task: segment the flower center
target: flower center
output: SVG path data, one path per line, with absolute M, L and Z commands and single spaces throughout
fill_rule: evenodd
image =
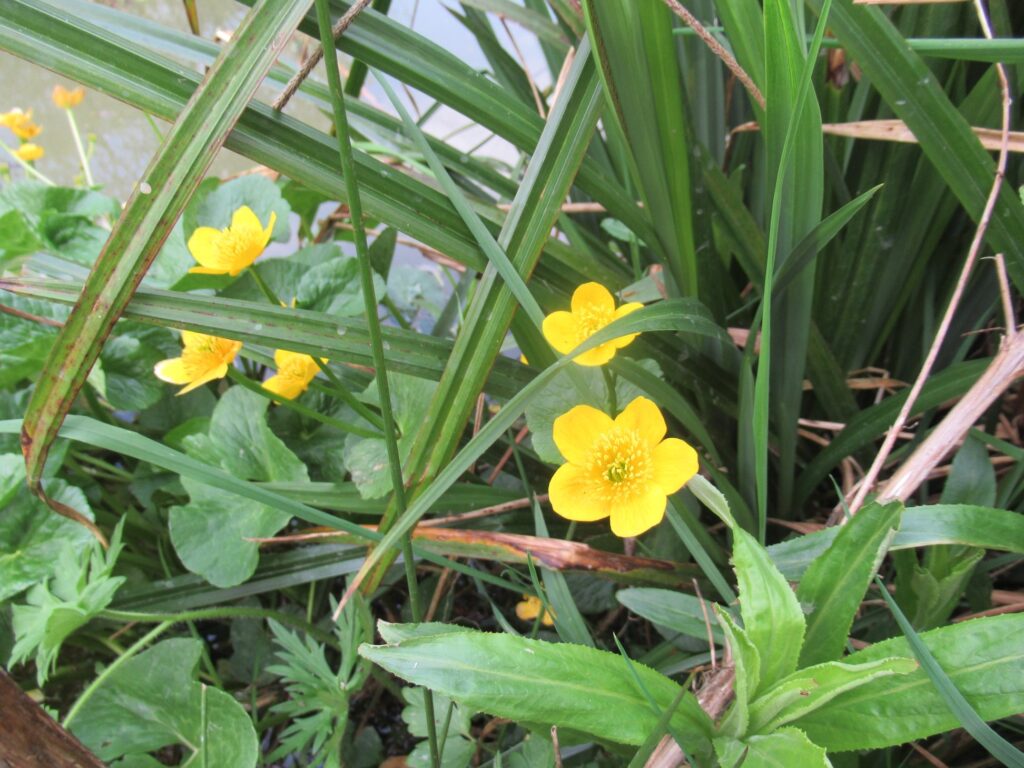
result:
M 586 307 L 575 313 L 578 321 L 580 330 L 584 339 L 592 335 L 604 327 L 611 323 L 614 318 L 614 313 L 599 309 Z
M 650 448 L 636 430 L 614 429 L 602 435 L 596 442 L 589 461 L 589 469 L 600 490 L 603 500 L 609 502 L 633 497 L 644 490 L 648 484 L 653 468 Z

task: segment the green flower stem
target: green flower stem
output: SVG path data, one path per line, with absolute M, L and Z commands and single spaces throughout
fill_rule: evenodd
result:
M 337 640 L 329 633 L 318 628 L 295 615 L 264 608 L 240 606 L 221 606 L 203 609 L 197 609 L 175 613 L 149 613 L 108 609 L 101 612 L 100 617 L 106 619 L 119 622 L 150 623 L 158 622 L 177 623 L 192 621 L 227 619 L 272 619 L 280 623 L 303 631 L 320 642 L 337 647 Z
M 87 156 L 82 143 L 80 133 L 75 119 L 73 114 L 73 110 L 69 108 L 65 110 L 78 156 L 79 156 L 80 162 L 87 186 L 91 188 L 95 185 Z
M 62 722 L 62 726 L 67 729 L 84 705 L 116 670 L 135 655 L 147 645 L 173 625 L 173 621 L 163 621 L 141 638 L 101 672 L 83 692 L 72 706 Z
M 349 405 L 356 412 L 380 430 L 384 431 L 384 423 L 380 416 L 374 412 L 347 390 L 344 384 L 322 359 L 316 356 L 312 357 L 320 369 L 333 385 L 329 390 L 332 395 Z M 275 306 L 281 306 L 282 302 L 262 277 L 255 264 L 249 268 L 249 272 L 261 291 L 271 304 Z
M 406 330 L 412 330 L 412 325 L 404 316 L 391 297 L 385 293 L 385 294 L 381 301 L 388 310 L 400 327 Z
M 327 416 L 300 404 L 271 392 L 247 377 L 242 372 L 235 368 L 229 366 L 228 371 L 229 378 L 242 386 L 300 414 L 343 431 L 352 433 L 370 439 L 379 439 L 383 436 L 380 433 L 364 427 Z
M 605 365 L 600 366 L 606 387 L 606 394 L 609 411 L 609 415 L 614 419 L 618 412 L 618 407 L 616 385 L 615 374 Z
M 398 446 L 389 388 L 372 268 L 369 257 L 350 134 L 338 64 L 328 0 L 316 0 L 317 17 L 332 103 L 334 121 L 338 143 L 340 165 L 345 184 L 347 201 L 350 212 L 366 317 L 382 415 L 384 420 L 384 436 L 392 482 L 395 506 L 399 518 L 406 511 L 406 500 L 401 458 Z M 413 621 L 420 622 L 422 615 L 410 534 L 402 538 L 401 550 L 404 564 Z M 440 765 L 432 695 L 428 689 L 424 689 L 424 699 L 431 763 L 436 768 Z

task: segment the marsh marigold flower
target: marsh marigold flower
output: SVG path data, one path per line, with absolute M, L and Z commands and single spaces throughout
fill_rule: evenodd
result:
M 43 157 L 45 153 L 43 148 L 36 144 L 29 142 L 25 142 L 12 152 L 24 162 L 31 162 L 39 159 Z
M 636 397 L 614 420 L 603 412 L 587 405 L 576 406 L 553 422 L 553 440 L 567 462 L 556 471 L 549 485 L 549 502 L 556 513 L 570 520 L 589 522 L 609 517 L 613 534 L 622 537 L 637 536 L 661 522 L 667 505 L 667 496 L 679 490 L 698 470 L 697 451 L 683 440 L 665 437 L 667 429 L 662 413 L 653 402 L 643 397 Z
M 276 213 L 271 213 L 267 227 L 263 227 L 258 217 L 249 207 L 243 205 L 234 212 L 230 226 L 222 230 L 209 227 L 198 227 L 193 233 L 188 242 L 189 251 L 201 266 L 189 269 L 189 273 L 206 274 L 225 274 L 236 276 L 253 263 L 269 242 L 276 220 Z
M 16 108 L 6 113 L 0 113 L 0 126 L 6 127 L 12 131 L 18 138 L 26 141 L 34 138 L 42 132 L 42 127 L 32 121 L 32 111 L 23 112 L 20 108 Z
M 616 309 L 614 297 L 605 287 L 594 281 L 580 285 L 575 291 L 571 300 L 571 311 L 556 311 L 545 317 L 542 327 L 543 334 L 552 347 L 562 354 L 566 354 L 586 339 L 614 321 L 642 307 L 640 302 L 625 303 Z M 597 366 L 609 362 L 618 350 L 632 342 L 638 334 L 629 334 L 602 344 L 576 357 L 574 362 L 584 366 Z
M 80 104 L 84 98 L 85 90 L 81 86 L 69 89 L 59 84 L 54 86 L 51 96 L 53 102 L 59 109 L 70 109 Z
M 523 594 L 524 599 L 515 606 L 516 617 L 523 621 L 533 621 L 540 615 L 543 608 L 543 604 L 539 597 Z M 546 626 L 553 626 L 554 622 L 553 615 L 548 611 L 544 610 L 541 619 L 541 623 Z
M 242 342 L 183 330 L 182 335 L 183 351 L 180 357 L 160 361 L 154 368 L 155 375 L 162 380 L 174 384 L 183 384 L 187 385 L 176 394 L 182 395 L 210 381 L 224 377 L 242 346 Z
M 281 397 L 290 400 L 294 399 L 304 392 L 320 370 L 315 359 L 310 355 L 283 350 L 276 350 L 274 356 L 277 373 L 263 383 L 264 388 Z

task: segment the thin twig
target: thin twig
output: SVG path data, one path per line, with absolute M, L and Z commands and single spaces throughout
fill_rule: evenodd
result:
M 710 618 L 707 610 L 707 606 L 700 589 L 699 584 L 696 579 L 692 579 L 696 595 L 700 601 L 701 608 L 707 633 L 707 638 L 709 643 L 710 661 L 713 670 L 717 668 L 717 657 L 712 628 L 710 622 Z
M 541 118 L 545 120 L 546 116 L 543 100 L 531 74 L 525 58 L 506 20 L 503 16 L 499 16 L 502 25 L 518 59 L 521 67 L 527 79 L 538 112 Z
M 667 6 L 683 20 L 709 48 L 714 55 L 722 61 L 729 70 L 743 85 L 763 111 L 766 107 L 764 97 L 752 79 L 736 60 L 692 14 L 676 0 L 664 0 Z
M 1011 99 L 1008 81 L 1003 65 L 997 62 L 996 67 L 999 77 L 1002 100 L 1002 141 L 994 180 L 965 262 L 953 293 L 924 363 L 895 421 L 888 431 L 882 445 L 849 506 L 851 516 L 857 512 L 872 489 L 885 462 L 892 450 L 898 434 L 904 427 L 933 366 L 944 341 L 978 255 L 1001 189 L 1007 163 L 1010 123 Z M 975 5 L 985 36 L 990 39 L 993 35 L 987 16 L 980 0 L 975 0 Z M 837 521 L 843 519 L 834 512 L 833 516 Z
M 1006 268 L 1004 254 L 998 253 L 995 257 L 1001 299 L 1006 327 L 1005 332 L 1008 339 L 1012 339 L 1016 334 L 1016 320 L 1011 296 L 1008 276 Z
M 272 104 L 273 109 L 279 111 L 284 108 L 298 89 L 323 57 L 323 46 L 318 46 L 304 63 L 296 74 L 290 79 L 285 88 L 278 96 Z M 332 28 L 332 38 L 336 41 L 345 31 L 362 11 L 370 4 L 371 0 L 357 0 Z

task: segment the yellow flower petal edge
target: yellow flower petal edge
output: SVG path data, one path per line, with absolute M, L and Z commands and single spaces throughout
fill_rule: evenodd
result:
M 182 335 L 183 351 L 180 357 L 160 361 L 154 368 L 154 374 L 160 379 L 169 383 L 187 385 L 176 394 L 183 395 L 208 382 L 224 377 L 242 346 L 242 342 L 230 340 L 198 333 L 185 331 Z
M 85 92 L 84 88 L 80 86 L 71 89 L 59 84 L 54 86 L 51 96 L 54 105 L 62 109 L 70 109 L 79 105 L 85 96 Z
M 642 304 L 635 302 L 624 304 L 616 309 L 614 298 L 608 289 L 596 282 L 588 282 L 577 287 L 571 299 L 571 311 L 556 311 L 545 317 L 542 326 L 543 334 L 550 345 L 561 354 L 566 354 L 592 335 L 614 321 L 640 308 Z M 576 357 L 573 361 L 582 366 L 598 366 L 609 362 L 618 350 L 632 342 L 638 334 L 628 334 L 600 345 Z
M 620 537 L 638 536 L 662 521 L 666 508 L 668 495 L 676 492 L 697 473 L 699 467 L 696 449 L 678 438 L 665 438 L 666 424 L 660 410 L 647 398 L 637 397 L 613 420 L 605 413 L 587 405 L 576 406 L 555 420 L 552 430 L 556 445 L 567 461 L 554 474 L 549 485 L 549 501 L 555 513 L 570 520 L 587 522 L 610 518 L 611 532 Z
M 305 392 L 311 382 L 321 370 L 312 356 L 285 350 L 276 350 L 274 357 L 277 373 L 263 383 L 264 388 L 282 398 L 292 400 Z M 323 363 L 329 362 L 322 358 Z
M 248 206 L 243 205 L 234 212 L 230 226 L 222 230 L 209 227 L 197 227 L 188 241 L 189 251 L 201 266 L 190 269 L 190 273 L 203 274 L 224 274 L 236 276 L 253 264 L 263 251 L 270 239 L 276 220 L 276 212 L 271 212 L 267 226 L 263 227 L 258 217 Z
M 25 112 L 18 108 L 5 113 L 0 113 L 0 125 L 9 129 L 20 139 L 27 141 L 34 139 L 42 131 L 42 127 L 32 121 L 32 110 Z
M 517 617 L 522 621 L 534 621 L 541 613 L 543 606 L 542 602 L 539 597 L 523 594 L 524 599 L 515 606 L 515 612 Z M 544 610 L 541 619 L 541 623 L 546 626 L 553 626 L 554 622 L 554 618 L 551 612 Z

